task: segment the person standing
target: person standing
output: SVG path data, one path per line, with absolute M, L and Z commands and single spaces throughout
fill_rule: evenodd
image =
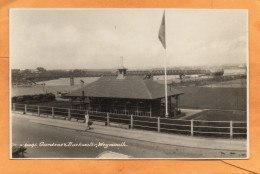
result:
M 87 129 L 90 129 L 89 122 L 89 114 L 87 110 L 85 113 L 85 124 L 87 125 Z

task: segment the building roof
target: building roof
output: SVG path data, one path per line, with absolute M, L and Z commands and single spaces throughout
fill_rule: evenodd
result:
M 64 96 L 67 97 L 77 97 L 82 96 L 82 91 L 84 91 L 84 96 L 91 97 L 113 98 L 117 98 L 140 99 L 154 99 L 161 98 L 165 97 L 165 86 L 154 81 L 150 79 L 145 79 L 141 76 L 127 76 L 123 79 L 119 79 L 118 80 L 116 76 L 104 76 L 106 77 L 101 77 L 100 79 L 81 88 L 66 95 Z M 168 96 L 179 95 L 183 94 L 183 92 L 176 89 L 171 88 L 170 90 L 168 87 Z

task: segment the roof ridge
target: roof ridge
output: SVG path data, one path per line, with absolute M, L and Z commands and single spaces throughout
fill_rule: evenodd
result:
M 141 80 L 143 84 L 147 90 L 146 90 L 150 98 L 151 100 L 152 98 L 152 94 L 151 94 L 149 89 L 144 81 L 146 80 Z

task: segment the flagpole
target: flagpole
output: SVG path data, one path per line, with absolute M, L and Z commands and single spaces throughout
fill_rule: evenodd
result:
M 167 52 L 165 48 L 165 68 L 164 66 L 165 70 L 165 117 L 168 117 L 168 98 L 167 95 L 168 97 L 167 92 L 167 67 L 166 69 L 167 65 Z
M 167 58 L 166 43 L 166 15 L 164 10 L 164 13 L 165 17 L 164 15 L 165 20 L 164 18 L 165 22 L 164 20 L 165 30 L 165 111 L 166 109 L 165 116 L 167 119 L 168 115 L 168 102 L 167 87 Z
M 167 67 L 166 69 L 167 65 L 167 59 L 166 42 L 166 27 L 165 23 L 166 25 L 165 18 L 165 9 L 163 15 L 163 16 L 161 24 L 159 31 L 159 36 L 158 34 L 159 39 L 161 42 L 165 50 L 165 64 L 164 68 L 165 72 L 165 117 L 168 117 L 168 103 L 167 86 Z

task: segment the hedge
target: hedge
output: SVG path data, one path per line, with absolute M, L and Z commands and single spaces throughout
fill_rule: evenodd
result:
M 47 94 L 42 94 L 28 95 L 18 96 L 12 97 L 12 103 L 17 103 L 30 104 L 34 104 L 38 103 L 47 102 L 55 101 L 55 95 L 51 93 L 45 93 Z

